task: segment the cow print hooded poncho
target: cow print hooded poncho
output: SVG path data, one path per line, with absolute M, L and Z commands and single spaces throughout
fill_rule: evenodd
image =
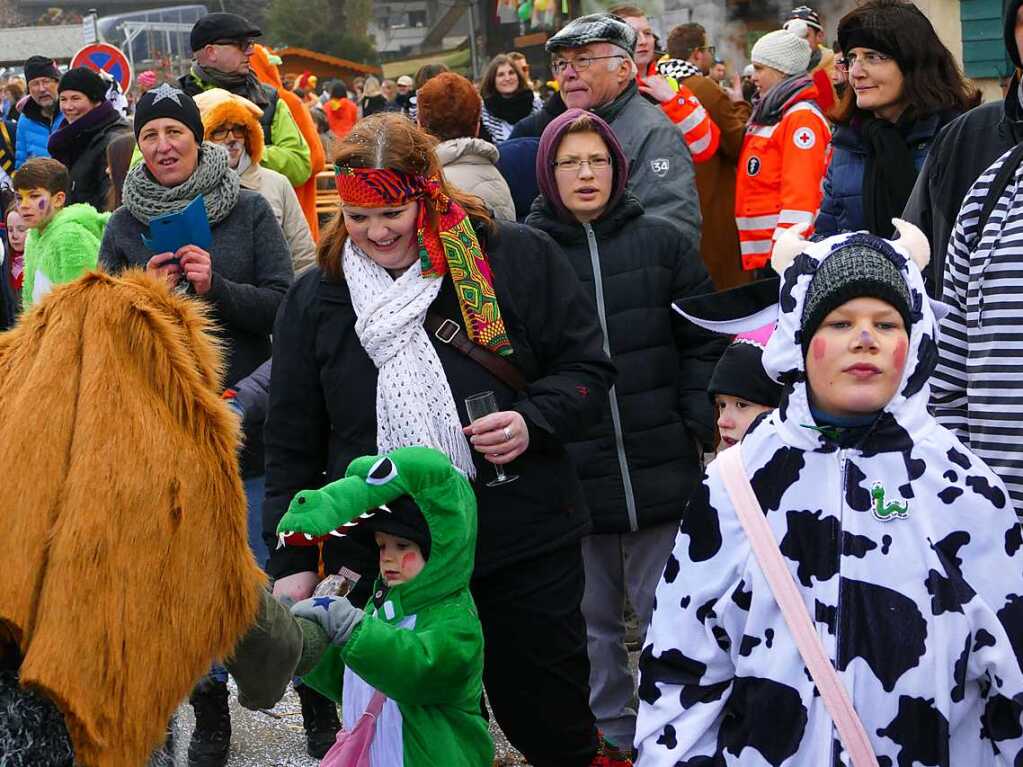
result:
M 798 327 L 808 286 L 818 265 L 851 237 L 867 238 L 863 233 L 835 237 L 807 246 L 783 272 L 776 330 L 763 354 L 766 372 L 787 387 L 780 408 L 756 422 L 741 444 L 745 468 L 821 639 L 865 726 L 881 767 L 1023 765 L 1023 671 L 1023 537 L 1001 481 L 927 412 L 928 378 L 935 364 L 937 322 L 918 268 L 902 243 L 869 238 L 898 265 L 910 288 L 914 321 L 901 388 L 857 447 L 843 450 L 812 428 Z M 640 707 L 636 735 L 640 767 L 761 767 L 819 767 L 850 764 L 750 546 L 713 463 L 691 500 L 656 594 L 655 609 L 640 661 Z

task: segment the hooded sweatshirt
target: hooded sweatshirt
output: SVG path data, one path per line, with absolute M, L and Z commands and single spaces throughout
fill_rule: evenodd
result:
M 785 271 L 780 294 L 780 317 L 764 354 L 765 370 L 786 387 L 780 408 L 753 425 L 740 446 L 746 472 L 826 652 L 850 696 L 881 765 L 1019 765 L 1023 748 L 1020 705 L 1023 700 L 1023 538 L 1002 483 L 984 463 L 927 413 L 928 380 L 936 355 L 937 321 L 925 294 L 921 273 L 898 244 L 892 250 L 910 289 L 914 317 L 904 373 L 898 391 L 854 447 L 841 447 L 818 431 L 810 411 L 799 330 L 807 288 L 819 263 L 851 235 L 842 235 L 810 245 Z M 640 661 L 639 710 L 636 741 L 643 767 L 704 764 L 803 767 L 848 764 L 832 722 L 802 660 L 726 492 L 715 461 L 685 511 L 675 546 L 656 592 L 656 608 Z
M 89 204 L 73 204 L 64 208 L 57 213 L 42 232 L 34 228 L 29 230 L 25 247 L 22 293 L 23 306 L 26 310 L 50 291 L 56 285 L 72 281 L 89 270 L 96 268 L 99 248 L 110 213 L 99 213 Z
M 407 447 L 382 456 L 363 457 L 351 462 L 345 478 L 316 491 L 298 493 L 277 530 L 323 533 L 357 521 L 367 512 L 384 513 L 377 508 L 403 496 L 410 496 L 424 516 L 430 535 L 430 554 L 421 572 L 409 581 L 389 587 L 378 577 L 364 615 L 342 647 L 332 646 L 303 681 L 341 704 L 345 730 L 353 730 L 377 689 L 388 697 L 377 720 L 369 767 L 489 767 L 493 759 L 493 744 L 481 712 L 483 649 L 482 629 L 468 586 L 474 563 L 477 524 L 475 492 L 444 454 L 427 447 Z M 319 507 L 318 500 L 334 511 L 325 526 L 315 529 L 303 523 L 301 515 Z

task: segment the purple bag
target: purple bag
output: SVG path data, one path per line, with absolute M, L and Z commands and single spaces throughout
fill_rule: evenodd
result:
M 375 691 L 365 711 L 360 717 L 354 728 L 350 731 L 344 730 L 338 732 L 336 742 L 324 756 L 319 767 L 370 767 L 369 752 L 375 735 L 376 721 L 387 698 L 382 692 Z

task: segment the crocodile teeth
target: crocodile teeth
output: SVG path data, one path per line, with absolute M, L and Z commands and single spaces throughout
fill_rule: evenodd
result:
M 277 547 L 278 550 L 285 547 L 285 537 L 283 533 L 278 536 L 278 540 Z
M 340 532 L 337 530 L 334 530 L 330 531 L 329 535 L 340 538 L 345 537 L 345 534 Z
M 350 528 L 355 527 L 358 525 L 357 524 L 353 522 L 349 522 L 342 525 L 342 528 Z
M 313 536 L 307 533 L 305 534 L 303 534 L 305 539 L 311 541 L 313 540 Z
M 379 504 L 378 508 L 386 512 L 391 513 L 391 509 L 385 504 Z
M 360 515 L 359 519 L 367 519 L 372 517 L 374 513 L 368 512 Z

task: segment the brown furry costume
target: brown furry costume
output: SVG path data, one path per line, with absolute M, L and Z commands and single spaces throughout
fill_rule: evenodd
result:
M 21 655 L 21 680 L 55 701 L 65 717 L 79 764 L 88 767 L 130 767 L 143 764 L 164 736 L 167 720 L 214 658 L 227 655 L 255 619 L 265 578 L 247 547 L 246 502 L 237 466 L 238 422 L 219 398 L 221 359 L 199 302 L 173 294 L 162 284 L 136 271 L 117 279 L 96 272 L 56 289 L 10 332 L 0 336 L 0 581 L 0 662 Z
M 254 104 L 226 91 L 215 89 L 217 93 L 211 98 L 215 91 L 206 91 L 196 99 L 202 113 L 206 140 L 209 140 L 213 129 L 228 124 L 244 125 L 247 129 L 246 134 L 245 147 L 253 165 L 259 165 L 263 157 L 265 146 L 263 132 L 259 122 L 262 111 Z

